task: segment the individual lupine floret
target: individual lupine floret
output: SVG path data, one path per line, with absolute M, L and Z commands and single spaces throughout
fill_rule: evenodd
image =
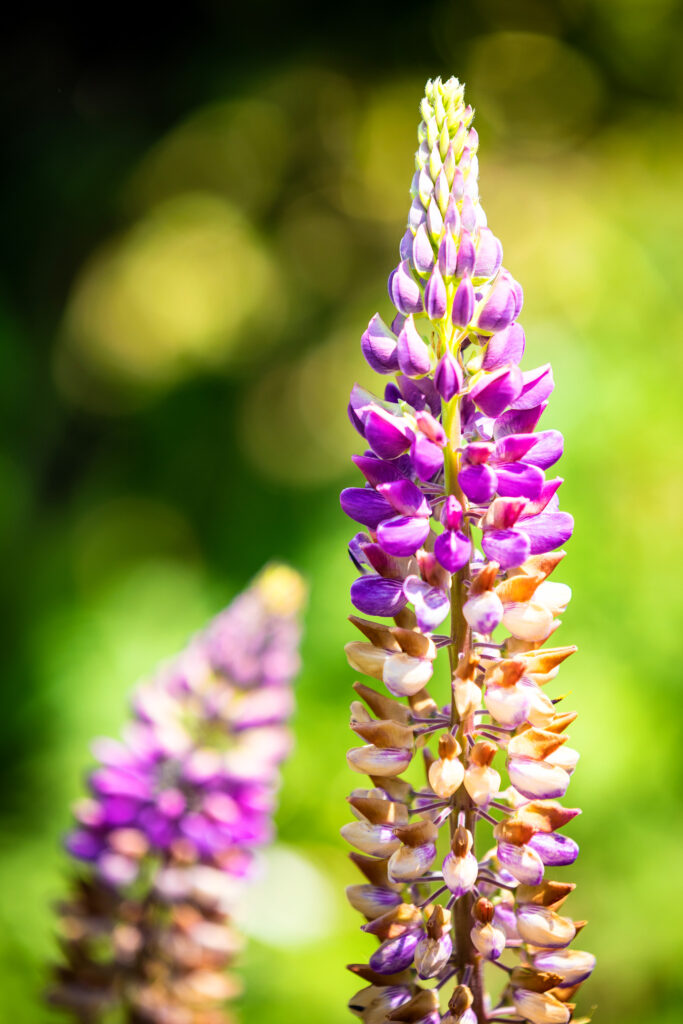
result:
M 55 970 L 49 1000 L 67 1010 L 74 1019 L 94 1024 L 113 1013 L 129 1022 L 216 1024 L 230 1019 L 223 1004 L 240 990 L 235 978 L 224 972 L 240 949 L 240 939 L 230 925 L 230 914 L 257 847 L 270 839 L 279 765 L 291 745 L 286 721 L 293 709 L 291 683 L 298 667 L 299 615 L 305 594 L 302 580 L 286 566 L 268 566 L 248 589 L 191 641 L 186 649 L 134 692 L 132 721 L 125 729 L 123 741 L 101 740 L 94 745 L 100 765 L 89 776 L 90 798 L 75 807 L 76 827 L 66 838 L 67 851 L 78 861 L 69 897 L 59 905 L 63 961 Z
M 361 853 L 351 855 L 370 885 L 349 888 L 349 899 L 369 920 L 364 927 L 382 942 L 368 966 L 351 968 L 371 983 L 356 1011 L 371 1024 L 428 1019 L 432 1011 L 420 979 L 434 978 L 440 991 L 453 984 L 445 1024 L 480 1024 L 498 1013 L 535 1022 L 571 1019 L 573 993 L 594 967 L 590 953 L 573 956 L 567 946 L 581 925 L 558 911 L 573 887 L 547 879 L 547 870 L 574 862 L 578 845 L 559 831 L 579 812 L 560 805 L 579 757 L 565 739 L 575 714 L 557 709 L 560 699 L 544 692 L 575 647 L 548 646 L 572 593 L 553 577 L 573 528 L 572 518 L 558 507 L 562 477 L 549 475 L 564 451 L 561 433 L 538 427 L 555 384 L 550 365 L 521 370 L 526 340 L 519 319 L 523 290 L 502 264 L 502 246 L 487 224 L 478 191 L 478 139 L 460 83 L 436 80 L 425 87 L 407 226 L 388 285 L 396 315 L 372 318 L 360 342 L 367 362 L 386 379 L 380 398 L 357 386 L 351 392 L 348 416 L 367 446 L 354 460 L 365 481 L 341 493 L 342 508 L 361 528 L 348 547 L 359 576 L 351 585 L 351 602 L 365 618 L 350 618 L 365 638 L 346 645 L 351 667 L 385 686 L 390 696 L 356 682 L 351 727 L 367 744 L 348 752 L 350 767 L 370 775 L 371 788 L 350 798 L 357 820 L 341 831 Z M 482 963 L 519 956 L 497 1007 L 491 1006 L 483 984 Z M 448 655 L 450 688 L 438 695 L 439 665 Z M 413 760 L 420 751 L 427 777 L 420 785 Z M 481 832 L 490 825 L 494 843 L 478 849 Z

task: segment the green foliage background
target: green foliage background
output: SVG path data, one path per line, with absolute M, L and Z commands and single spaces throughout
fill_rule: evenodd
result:
M 49 903 L 60 895 L 66 864 L 58 845 L 87 766 L 91 737 L 119 730 L 131 686 L 225 603 L 269 557 L 285 557 L 306 574 L 312 586 L 296 719 L 297 749 L 287 768 L 278 821 L 280 842 L 243 915 L 252 940 L 244 961 L 243 1021 L 347 1020 L 345 1002 L 354 986 L 342 966 L 368 950 L 342 894 L 351 877 L 338 834 L 351 781 L 345 765 L 350 672 L 343 659 L 351 568 L 344 549 L 352 528 L 338 509 L 338 490 L 356 478 L 347 458 L 357 444 L 344 412 L 351 382 L 370 380 L 359 355 L 359 335 L 374 310 L 389 313 L 385 287 L 407 211 L 418 104 L 427 75 L 454 73 L 466 82 L 480 135 L 481 189 L 490 224 L 503 241 L 506 263 L 525 287 L 526 366 L 552 360 L 558 386 L 546 420 L 566 433 L 564 504 L 577 521 L 562 575 L 575 591 L 559 637 L 581 647 L 560 677 L 580 715 L 571 737 L 583 756 L 569 792 L 585 812 L 572 830 L 582 846 L 573 911 L 590 919 L 583 944 L 600 958 L 581 1005 L 605 1024 L 680 1021 L 682 933 L 678 868 L 683 838 L 680 799 L 680 570 L 683 161 L 682 7 L 675 0 L 481 1 L 475 5 L 433 1 L 410 7 L 350 4 L 340 12 L 264 6 L 240 12 L 211 3 L 147 24 L 114 17 L 105 39 L 76 18 L 24 24 L 7 45 L 2 110 L 7 149 L 0 207 L 5 228 L 0 289 L 0 545 L 2 549 L 3 695 L 0 719 L 0 1020 L 30 1022 L 54 1019 L 39 1003 L 46 961 L 55 952 Z

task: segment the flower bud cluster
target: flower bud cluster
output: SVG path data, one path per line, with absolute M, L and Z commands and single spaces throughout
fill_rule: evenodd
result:
M 368 920 L 362 928 L 380 941 L 368 964 L 350 968 L 369 984 L 352 998 L 351 1009 L 366 1022 L 441 1020 L 438 1005 L 419 981 L 436 978 L 439 989 L 453 978 L 447 1020 L 481 1023 L 497 1009 L 536 1024 L 572 1019 L 574 993 L 593 968 L 593 956 L 567 948 L 581 925 L 559 912 L 572 887 L 551 880 L 554 868 L 573 863 L 579 847 L 561 831 L 579 811 L 560 805 L 579 755 L 565 742 L 574 714 L 562 712 L 546 688 L 575 647 L 547 645 L 572 594 L 553 577 L 573 528 L 572 517 L 558 508 L 560 477 L 547 475 L 563 453 L 563 436 L 554 429 L 537 429 L 554 386 L 551 368 L 520 369 L 526 339 L 519 320 L 523 290 L 502 264 L 502 246 L 487 225 L 478 190 L 478 138 L 458 80 L 428 81 L 421 114 L 408 224 L 388 289 L 397 314 L 389 326 L 376 314 L 361 339 L 362 352 L 373 370 L 389 378 L 382 399 L 354 386 L 348 415 L 368 447 L 354 460 L 366 483 L 341 492 L 342 509 L 364 529 L 350 541 L 350 556 L 360 575 L 352 585 L 353 623 L 364 637 L 345 648 L 352 668 L 384 684 L 389 695 L 357 682 L 350 727 L 364 743 L 348 752 L 348 764 L 370 780 L 349 797 L 354 820 L 341 830 L 367 883 L 349 887 L 349 900 Z M 492 1008 L 483 986 L 482 964 L 502 964 L 510 976 L 498 1008 Z M 432 695 L 429 688 L 439 654 L 450 661 L 450 694 Z M 413 759 L 420 750 L 427 778 L 420 782 Z M 493 836 L 480 848 L 478 831 L 492 828 Z
M 237 990 L 236 981 L 223 972 L 239 948 L 239 939 L 230 925 L 230 911 L 253 861 L 254 849 L 272 838 L 272 822 L 279 764 L 290 748 L 287 720 L 293 707 L 291 683 L 298 668 L 299 613 L 305 596 L 301 577 L 285 566 L 271 565 L 178 656 L 135 690 L 132 721 L 125 728 L 122 741 L 100 740 L 94 746 L 99 765 L 89 776 L 90 797 L 75 807 L 76 826 L 66 838 L 66 848 L 81 866 L 75 870 L 70 896 L 59 907 L 64 963 L 57 968 L 49 1000 L 68 1009 L 76 1020 L 98 1021 L 117 1009 L 133 1021 L 218 1024 L 229 1019 L 221 1007 Z

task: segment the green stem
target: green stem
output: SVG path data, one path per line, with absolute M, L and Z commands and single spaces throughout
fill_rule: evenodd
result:
M 451 583 L 451 641 L 449 647 L 451 678 L 451 728 L 456 730 L 456 738 L 460 744 L 463 767 L 467 767 L 467 737 L 472 725 L 471 720 L 460 721 L 455 701 L 454 681 L 459 662 L 459 655 L 467 653 L 471 640 L 471 634 L 463 613 L 465 593 L 466 567 L 453 576 Z M 470 985 L 474 997 L 473 1008 L 479 1024 L 484 1024 L 487 1018 L 484 1005 L 483 968 L 481 958 L 473 946 L 469 935 L 473 922 L 471 910 L 474 900 L 473 894 L 465 894 L 455 902 L 453 918 L 453 934 L 455 957 L 458 978 L 461 983 L 467 966 L 472 966 Z M 460 459 L 461 434 L 460 421 L 460 400 L 457 396 L 443 406 L 443 424 L 447 437 L 447 446 L 445 452 L 445 493 L 455 495 L 466 510 L 467 502 L 457 481 Z M 453 808 L 450 818 L 451 839 L 457 826 L 459 814 L 463 812 L 465 825 L 475 840 L 476 820 L 474 805 L 462 785 L 453 798 Z M 470 527 L 465 520 L 462 530 L 469 536 Z

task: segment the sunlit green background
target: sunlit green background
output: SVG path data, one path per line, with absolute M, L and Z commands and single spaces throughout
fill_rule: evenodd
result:
M 246 912 L 244 1021 L 342 1023 L 353 982 L 342 967 L 370 951 L 342 897 L 351 875 L 338 834 L 352 777 L 345 767 L 350 673 L 342 656 L 351 572 L 344 546 L 352 528 L 338 509 L 338 489 L 356 480 L 348 459 L 358 441 L 345 420 L 346 395 L 354 379 L 369 381 L 359 355 L 359 333 L 376 309 L 389 314 L 385 285 L 405 222 L 419 99 L 427 75 L 455 73 L 467 83 L 481 139 L 481 191 L 491 225 L 504 243 L 506 264 L 524 285 L 528 367 L 552 359 L 558 386 L 546 420 L 566 433 L 564 504 L 577 520 L 562 575 L 575 590 L 560 637 L 581 647 L 560 678 L 581 715 L 571 734 L 583 757 L 569 793 L 586 811 L 572 829 L 582 846 L 572 911 L 591 920 L 580 944 L 597 952 L 600 966 L 581 1003 L 603 1023 L 680 1022 L 682 1005 L 680 675 L 681 336 L 683 332 L 683 82 L 681 5 L 672 0 L 478 0 L 477 4 L 417 2 L 411 7 L 351 3 L 339 11 L 254 5 L 236 17 L 231 5 L 203 4 L 143 25 L 112 7 L 109 28 L 73 20 L 26 23 L 8 46 L 4 65 L 1 330 L 0 542 L 2 546 L 3 696 L 0 717 L 0 1021 L 54 1020 L 38 1001 L 54 942 L 49 905 L 61 892 L 65 863 L 58 845 L 88 762 L 90 737 L 119 729 L 131 685 L 221 606 L 272 556 L 285 557 L 307 574 L 312 589 L 298 699 L 296 754 L 287 767 L 279 819 L 280 842 Z

